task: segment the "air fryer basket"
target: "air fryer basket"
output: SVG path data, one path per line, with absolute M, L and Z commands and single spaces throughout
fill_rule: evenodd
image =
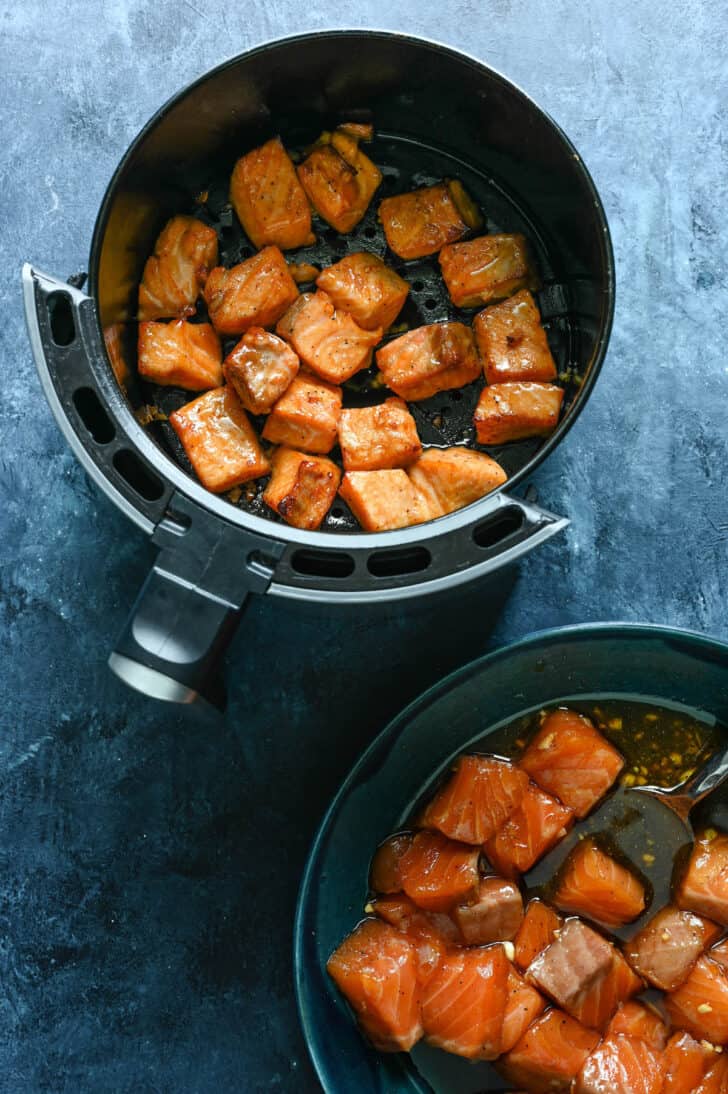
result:
M 613 269 L 608 229 L 597 193 L 575 150 L 554 123 L 511 83 L 475 61 L 442 46 L 384 32 L 339 32 L 301 36 L 262 46 L 221 66 L 175 97 L 148 124 L 125 155 L 104 197 L 91 246 L 88 293 L 25 266 L 26 314 L 38 368 L 48 400 L 72 447 L 93 479 L 161 547 L 159 556 L 109 663 L 129 684 L 157 697 L 186 702 L 201 693 L 214 698 L 216 665 L 250 591 L 338 601 L 402 597 L 441 589 L 508 565 L 567 523 L 511 493 L 564 435 L 588 396 L 606 350 L 613 309 Z M 206 492 L 195 480 L 171 429 L 163 421 L 143 430 L 133 413 L 148 401 L 168 412 L 188 397 L 133 381 L 122 392 L 106 358 L 101 330 L 113 323 L 127 324 L 131 342 L 141 268 L 164 221 L 174 213 L 194 211 L 218 229 L 222 264 L 231 265 L 251 251 L 227 204 L 227 183 L 234 161 L 243 151 L 279 132 L 289 148 L 301 148 L 338 119 L 371 117 L 378 133 L 370 154 L 384 172 L 383 187 L 362 224 L 345 239 L 319 225 L 317 244 L 295 253 L 296 260 L 325 264 L 359 248 L 386 254 L 375 210 L 381 196 L 449 176 L 461 177 L 487 215 L 484 230 L 524 231 L 535 249 L 543 284 L 538 300 L 566 389 L 566 412 L 552 437 L 489 450 L 510 473 L 506 488 L 433 523 L 376 535 L 357 532 L 345 506 L 336 505 L 321 532 L 302 532 L 274 519 L 254 493 L 235 504 Z M 473 397 L 456 390 L 412 407 L 424 443 L 472 442 Z M 402 264 L 386 252 L 413 287 L 403 318 L 412 325 L 455 317 L 433 260 Z M 348 403 L 379 400 L 366 373 L 348 386 Z

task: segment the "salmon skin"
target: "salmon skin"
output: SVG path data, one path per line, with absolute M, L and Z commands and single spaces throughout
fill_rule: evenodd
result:
M 598 846 L 594 840 L 586 839 L 577 845 L 568 857 L 561 873 L 553 901 L 561 910 L 585 916 L 607 927 L 619 927 L 637 918 L 646 907 L 646 895 L 643 885 L 635 875 Z
M 569 1094 L 573 1083 L 587 1059 L 600 1040 L 599 1034 L 582 1026 L 563 1012 L 555 1008 L 548 1011 L 531 1025 L 512 1050 L 503 1056 L 496 1066 L 503 1076 L 515 1086 L 520 1086 L 534 1094 Z
M 507 761 L 486 756 L 472 755 L 462 757 L 458 762 L 452 775 L 424 812 L 421 823 L 426 827 L 435 828 L 451 838 L 475 845 L 482 845 L 496 833 L 522 802 L 528 786 L 528 780 L 524 773 Z
M 470 1059 L 495 1059 L 501 1052 L 502 1034 L 507 1001 L 510 964 L 501 945 L 452 951 L 444 956 L 425 988 L 422 1004 L 422 1019 L 426 1037 L 430 1043 L 449 1052 Z
M 728 926 L 728 834 L 708 832 L 696 839 L 687 870 L 677 890 L 676 901 L 679 907 L 695 912 L 719 923 L 723 926 Z
M 676 1032 L 669 1040 L 665 1050 L 665 1075 L 661 1094 L 692 1094 L 699 1086 L 715 1056 L 714 1052 L 707 1048 L 686 1032 Z
M 659 911 L 633 939 L 624 947 L 627 958 L 634 969 L 652 985 L 665 991 L 674 991 L 685 981 L 696 961 L 706 948 L 720 936 L 722 928 L 693 913 L 668 905 Z
M 690 975 L 681 987 L 666 997 L 665 1004 L 669 1017 L 676 1028 L 686 1030 L 699 1040 L 706 1039 L 717 1045 L 725 1045 L 728 1041 L 728 971 L 708 957 L 700 957 Z
M 605 1039 L 588 1058 L 575 1085 L 575 1094 L 660 1094 L 664 1075 L 664 1062 L 661 1053 L 642 1040 L 619 1034 Z
M 660 1050 L 664 1049 L 667 1041 L 667 1028 L 659 1013 L 650 1005 L 642 1002 L 631 1000 L 621 1005 L 616 1012 L 607 1026 L 606 1033 L 608 1037 L 621 1034 L 644 1041 L 653 1048 Z
M 541 900 L 534 898 L 527 905 L 523 921 L 514 941 L 515 949 L 514 962 L 524 972 L 537 955 L 541 953 L 553 940 L 563 921 L 561 916 Z
M 493 868 L 505 877 L 515 877 L 530 870 L 543 855 L 552 848 L 565 836 L 573 821 L 574 811 L 541 789 L 534 783 L 530 783 L 520 804 L 497 832 L 484 843 L 484 851 Z
M 508 993 L 504 1016 L 501 1047 L 501 1053 L 509 1052 L 521 1038 L 528 1028 L 545 1009 L 546 1001 L 541 994 L 520 975 L 515 968 L 511 967 L 508 977 Z
M 479 879 L 478 866 L 478 851 L 469 846 L 455 842 L 436 832 L 421 831 L 414 837 L 410 846 L 401 857 L 400 868 L 403 891 L 418 905 L 427 911 L 445 912 L 450 910 L 454 904 L 474 896 Z

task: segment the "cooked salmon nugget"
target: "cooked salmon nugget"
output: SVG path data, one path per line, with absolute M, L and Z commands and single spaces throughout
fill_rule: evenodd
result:
M 338 433 L 344 469 L 348 471 L 363 471 L 405 467 L 412 463 L 421 455 L 422 449 L 415 422 L 404 401 L 395 396 L 376 406 L 344 409 L 339 420 Z
M 275 324 L 298 296 L 298 288 L 278 247 L 268 246 L 250 258 L 229 269 L 217 267 L 210 273 L 205 288 L 205 298 L 212 323 L 222 335 L 240 335 L 252 327 L 267 327 Z
M 291 160 L 278 136 L 257 147 L 238 160 L 232 174 L 230 186 L 230 199 L 247 235 L 258 249 L 273 243 L 284 251 L 313 243 L 315 238 L 311 230 L 311 216 L 310 207 Z
M 530 292 L 524 290 L 502 303 L 485 309 L 475 317 L 473 325 L 488 384 L 523 381 L 549 382 L 557 378 L 557 370 L 541 320 L 539 310 Z
M 387 385 L 401 397 L 411 401 L 423 400 L 441 391 L 460 387 L 477 379 L 481 372 L 481 365 L 478 357 L 472 330 L 460 322 L 441 322 L 419 327 L 393 340 L 376 352 L 377 364 Z
M 322 270 L 316 281 L 317 287 L 326 292 L 337 308 L 349 313 L 364 330 L 386 329 L 394 322 L 402 308 L 409 292 L 409 284 L 378 257 L 367 252 L 357 252 Z
M 383 469 L 385 470 L 346 472 L 343 477 L 339 492 L 364 530 L 370 532 L 384 531 L 413 525 L 432 519 L 439 514 L 431 512 L 425 498 L 420 494 L 403 469 Z
M 535 382 L 505 382 L 483 388 L 474 415 L 474 421 L 478 443 L 486 445 L 498 445 L 531 437 L 548 436 L 557 427 L 564 394 L 564 390 L 555 385 Z
M 495 460 L 483 453 L 459 446 L 443 449 L 429 447 L 409 469 L 410 478 L 423 495 L 427 497 L 433 511 L 443 514 L 450 513 L 479 499 L 504 483 L 507 478 L 506 472 Z
M 287 343 L 278 336 L 259 327 L 254 327 L 247 331 L 225 359 L 223 369 L 226 380 L 233 385 L 243 406 L 252 414 L 260 415 L 269 413 L 276 401 L 284 394 L 299 370 L 299 359 Z
M 342 393 L 340 388 L 309 376 L 299 373 L 275 404 L 266 421 L 262 434 L 263 438 L 274 443 L 318 454 L 327 454 L 336 442 L 338 422 L 342 403 Z
M 436 253 L 447 244 L 462 238 L 467 232 L 480 226 L 482 219 L 479 211 L 459 181 L 451 180 L 386 198 L 380 204 L 378 213 L 390 249 L 401 258 L 411 260 Z
M 269 462 L 263 453 L 256 434 L 233 389 L 228 385 L 207 392 L 170 415 L 169 421 L 180 439 L 197 476 L 206 488 L 216 494 L 267 474 L 271 468 Z
M 381 173 L 374 163 L 360 150 L 357 136 L 338 128 L 332 134 L 324 133 L 317 144 L 297 169 L 299 179 L 311 203 L 324 220 L 339 232 L 349 233 L 365 214 L 372 198 L 381 181 Z
M 368 367 L 372 359 L 373 347 L 381 340 L 382 332 L 380 328 L 364 331 L 347 312 L 337 310 L 327 294 L 320 290 L 314 293 L 302 293 L 279 321 L 276 328 L 277 333 L 288 341 L 306 367 L 325 380 L 338 384 L 346 381 L 357 372 Z
M 201 391 L 220 386 L 223 381 L 221 345 L 218 336 L 210 324 L 193 324 L 181 319 L 170 323 L 144 322 L 139 325 L 138 348 L 138 372 L 145 378 L 155 383 L 166 386 L 175 386 L 194 391 Z
M 156 241 L 153 254 L 146 262 L 139 290 L 138 319 L 143 320 L 178 317 L 194 312 L 196 302 L 204 287 L 209 271 L 215 266 L 218 256 L 218 242 L 215 230 L 190 216 L 175 216 L 166 225 Z
M 278 448 L 272 459 L 272 473 L 270 481 L 263 494 L 263 501 L 289 524 L 295 527 L 311 530 L 319 528 L 337 493 L 341 475 L 339 468 L 330 459 L 300 452 L 287 448 Z
M 458 307 L 475 307 L 493 300 L 502 299 L 525 287 L 535 287 L 535 279 L 531 269 L 529 254 L 525 238 L 519 234 L 493 234 L 479 237 L 469 241 L 447 245 L 440 250 L 439 260 L 443 277 L 453 304 Z

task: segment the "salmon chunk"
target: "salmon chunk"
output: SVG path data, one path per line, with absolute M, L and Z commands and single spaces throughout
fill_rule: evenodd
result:
M 529 291 L 522 290 L 508 300 L 483 310 L 475 317 L 473 325 L 488 384 L 525 381 L 548 382 L 556 379 L 557 371 L 537 305 Z
M 371 889 L 377 893 L 391 894 L 401 892 L 403 887 L 400 866 L 402 856 L 411 844 L 413 836 L 410 832 L 392 835 L 379 845 L 372 859 L 369 880 Z
M 289 524 L 294 527 L 310 530 L 318 529 L 336 497 L 341 475 L 339 468 L 330 459 L 282 447 L 277 449 L 271 461 L 272 469 L 271 478 L 263 494 L 263 501 Z
M 297 169 L 299 179 L 311 203 L 322 218 L 340 233 L 348 233 L 357 225 L 366 212 L 373 196 L 381 181 L 381 172 L 360 148 L 357 136 L 337 128 L 332 134 L 324 133 L 317 144 Z
M 519 234 L 493 234 L 479 237 L 470 241 L 446 245 L 440 252 L 439 259 L 443 277 L 452 301 L 456 307 L 476 307 L 491 301 L 505 298 L 523 288 L 535 286 L 535 278 L 532 271 L 528 249 L 524 236 Z
M 677 890 L 676 899 L 678 906 L 705 916 L 724 926 L 728 926 L 728 835 L 723 833 L 716 834 L 709 832 L 698 838 L 695 842 L 687 870 Z
M 452 841 L 438 833 L 430 832 L 419 832 L 414 837 L 410 846 L 403 855 L 400 864 L 403 890 L 415 904 L 428 911 L 447 912 L 456 904 L 475 895 L 479 881 L 477 849 Z
M 419 327 L 393 340 L 378 350 L 376 354 L 377 364 L 388 387 L 409 401 L 420 401 L 442 391 L 460 387 L 477 379 L 481 370 L 473 334 L 470 328 L 459 322 L 442 322 Z
M 453 951 L 445 955 L 424 989 L 422 1005 L 422 1019 L 427 1040 L 435 1046 L 468 1059 L 493 1059 L 500 1054 L 504 1019 L 508 995 L 509 963 L 501 945 Z
M 484 945 L 496 942 L 513 940 L 523 920 L 523 901 L 519 888 L 511 881 L 496 877 L 488 877 L 481 880 L 478 886 L 476 895 L 468 901 L 456 905 L 452 914 L 466 945 Z
M 293 380 L 283 395 L 278 399 L 266 421 L 262 434 L 263 438 L 271 442 L 318 454 L 326 454 L 332 449 L 336 441 L 338 423 L 342 402 L 342 393 L 340 388 L 299 373 Z
M 103 333 L 104 341 L 109 361 L 114 375 L 120 387 L 125 391 L 130 374 L 130 370 L 125 355 L 123 341 L 124 324 L 114 323 L 104 328 Z
M 508 975 L 508 992 L 501 1041 L 501 1052 L 505 1053 L 510 1051 L 525 1033 L 528 1028 L 545 1009 L 546 1001 L 535 988 L 530 985 L 512 966 Z
M 577 919 L 569 919 L 551 944 L 536 957 L 528 969 L 527 978 L 568 1013 L 611 969 L 614 949 L 606 939 Z
M 529 967 L 534 959 L 554 941 L 557 931 L 561 928 L 563 921 L 561 916 L 541 900 L 533 898 L 527 904 L 523 921 L 514 941 L 515 947 L 514 961 L 518 968 L 524 971 Z
M 152 256 L 146 262 L 139 290 L 138 317 L 141 321 L 165 318 L 181 317 L 194 312 L 197 300 L 203 290 L 209 271 L 216 265 L 218 257 L 218 240 L 214 230 L 191 216 L 176 216 L 167 223 L 157 239 Z
M 381 340 L 382 330 L 363 331 L 346 312 L 336 310 L 333 303 L 325 292 L 302 293 L 276 326 L 277 333 L 289 341 L 303 363 L 318 376 L 333 383 L 342 383 L 371 363 L 373 347 Z
M 616 1035 L 605 1039 L 592 1053 L 585 1063 L 576 1083 L 575 1094 L 660 1094 L 664 1075 L 664 1062 L 660 1053 L 644 1041 L 622 1035 Z
M 664 1049 L 667 1041 L 667 1028 L 661 1016 L 651 1005 L 630 999 L 619 1007 L 606 1028 L 606 1036 L 626 1035 L 644 1041 L 652 1047 L 658 1050 Z
M 702 1081 L 693 1094 L 728 1094 L 728 1058 L 721 1056 L 712 1063 Z
M 474 502 L 506 482 L 507 474 L 497 462 L 485 454 L 461 446 L 454 446 L 445 449 L 429 448 L 409 468 L 410 478 L 420 492 L 427 497 L 431 509 L 442 516 Z
M 534 783 L 530 783 L 521 803 L 495 835 L 484 843 L 484 851 L 494 869 L 506 877 L 514 877 L 531 869 L 542 856 L 556 845 L 567 833 L 573 822 L 574 815 L 573 810 L 542 790 Z
M 218 267 L 212 270 L 207 280 L 204 293 L 211 321 L 222 335 L 241 335 L 252 327 L 267 327 L 275 324 L 298 296 L 298 290 L 280 249 L 269 245 L 250 258 L 229 269 Z
M 271 244 L 285 250 L 312 244 L 315 238 L 311 230 L 311 214 L 309 204 L 293 164 L 280 139 L 276 137 L 249 152 L 238 160 L 233 171 L 230 184 L 230 199 L 247 235 L 257 250 Z
M 569 1094 L 573 1083 L 587 1059 L 601 1038 L 596 1031 L 587 1029 L 558 1009 L 551 1009 L 533 1023 L 527 1030 L 511 1051 L 504 1055 L 497 1065 L 498 1069 L 508 1081 L 527 1090 L 533 1094 Z
M 558 425 L 564 390 L 556 385 L 533 382 L 514 382 L 485 387 L 480 396 L 474 415 L 477 440 L 482 445 L 498 445 L 532 437 L 544 437 L 550 435 Z
M 521 770 L 507 761 L 479 755 L 470 755 L 459 758 L 452 775 L 425 810 L 421 821 L 424 826 L 438 829 L 450 838 L 480 846 L 495 833 L 520 805 L 528 787 L 528 779 Z
M 725 1045 L 728 1041 L 728 971 L 706 956 L 701 956 L 687 979 L 677 990 L 666 997 L 665 1002 L 668 1015 L 676 1028 L 685 1030 L 698 1039 L 706 1039 L 717 1045 Z
M 612 963 L 609 971 L 575 1002 L 569 1013 L 583 1024 L 592 1028 L 603 1030 L 619 1007 L 644 988 L 644 984 L 631 968 L 620 952 L 613 948 Z
M 421 455 L 422 449 L 415 422 L 404 401 L 392 396 L 377 406 L 344 409 L 339 420 L 338 433 L 344 469 L 348 471 L 371 471 L 392 468 L 407 467 Z
M 419 908 L 403 893 L 395 896 L 380 898 L 368 906 L 377 916 L 403 932 L 415 949 L 417 957 L 418 979 L 422 987 L 426 984 L 457 937 L 457 931 L 451 920 L 444 914 L 427 912 Z
M 573 711 L 560 708 L 549 713 L 519 760 L 519 765 L 544 790 L 573 810 L 578 818 L 586 816 L 604 796 L 614 783 L 624 765 L 624 760 L 614 747 L 598 732 L 589 719 Z
M 479 227 L 482 222 L 481 214 L 459 181 L 452 180 L 386 198 L 381 202 L 378 213 L 390 249 L 401 258 L 409 260 L 424 257 L 438 252 L 446 245 L 460 239 L 470 230 Z
M 345 472 L 339 492 L 364 530 L 368 532 L 384 531 L 422 523 L 439 515 L 430 511 L 426 501 L 418 491 L 402 469 L 386 469 L 374 471 Z
M 380 1051 L 409 1051 L 422 1035 L 421 1010 L 421 991 L 418 976 L 418 962 L 415 948 L 405 935 L 380 919 L 366 919 L 341 944 L 327 962 L 327 971 L 354 1011 L 361 1027 Z
M 289 261 L 287 264 L 292 277 L 297 284 L 302 284 L 315 282 L 320 273 L 320 268 L 312 264 L 306 263 L 297 263 Z
M 715 1057 L 715 1053 L 685 1032 L 675 1032 L 668 1042 L 664 1053 L 665 1073 L 661 1094 L 694 1094 Z
M 560 910 L 585 916 L 607 927 L 613 928 L 621 926 L 637 918 L 645 910 L 646 900 L 644 887 L 639 879 L 628 869 L 616 860 L 591 839 L 584 839 L 571 852 L 560 875 L 554 902 Z
M 631 941 L 625 944 L 624 950 L 627 958 L 634 969 L 653 986 L 668 992 L 673 991 L 684 982 L 697 960 L 706 948 L 720 936 L 721 928 L 693 913 L 668 906 L 661 909 Z
M 409 290 L 409 284 L 378 257 L 366 252 L 358 252 L 349 255 L 321 271 L 316 281 L 317 287 L 327 293 L 336 308 L 349 313 L 361 328 L 367 330 L 386 329 L 394 323 L 406 300 Z
M 193 391 L 203 391 L 219 386 L 223 383 L 222 352 L 219 338 L 209 323 L 195 324 L 182 320 L 169 323 L 144 322 L 139 325 L 138 350 L 138 371 L 142 376 L 156 384 L 181 387 Z
M 255 432 L 232 387 L 225 386 L 213 389 L 172 413 L 169 420 L 180 440 L 197 476 L 206 488 L 216 494 L 267 474 L 271 467 L 263 452 Z
M 297 356 L 284 340 L 260 327 L 251 327 L 225 358 L 223 370 L 227 381 L 232 384 L 243 406 L 252 414 L 260 415 L 269 413 L 277 400 L 283 395 L 298 372 L 299 361 Z

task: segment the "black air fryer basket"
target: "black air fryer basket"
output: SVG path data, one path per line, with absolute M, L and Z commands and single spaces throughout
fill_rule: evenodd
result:
M 215 668 L 250 592 L 341 603 L 402 598 L 448 588 L 507 566 L 567 524 L 513 492 L 564 436 L 588 397 L 606 350 L 613 312 L 614 276 L 608 227 L 597 192 L 575 149 L 554 122 L 515 86 L 477 61 L 440 45 L 386 32 L 338 31 L 294 37 L 257 48 L 214 69 L 164 106 L 129 147 L 106 192 L 93 235 L 87 292 L 26 266 L 23 273 L 26 312 L 33 351 L 46 396 L 67 439 L 92 480 L 159 546 L 159 554 L 109 663 L 116 673 L 137 690 L 171 701 L 190 701 L 200 694 L 215 699 L 219 681 Z M 289 148 L 302 147 L 343 118 L 372 118 L 377 132 L 370 154 L 384 173 L 383 184 L 367 216 L 349 237 L 320 229 L 316 246 L 296 252 L 296 260 L 325 265 L 356 249 L 386 253 L 375 210 L 382 196 L 448 177 L 460 177 L 486 214 L 484 230 L 523 231 L 535 249 L 543 285 L 537 298 L 566 390 L 564 415 L 553 436 L 489 450 L 510 473 L 506 486 L 468 507 L 426 524 L 374 535 L 359 532 L 343 506 L 335 505 L 322 530 L 310 533 L 287 526 L 246 495 L 236 504 L 205 491 L 193 476 L 171 429 L 163 421 L 144 428 L 134 413 L 151 400 L 168 412 L 188 397 L 159 388 L 150 393 L 134 380 L 126 391 L 119 386 L 107 356 L 102 331 L 111 324 L 127 324 L 133 342 L 137 285 L 158 232 L 171 214 L 195 211 L 219 230 L 221 263 L 228 266 L 252 253 L 226 202 L 232 164 L 244 151 L 279 133 Z M 412 408 L 424 443 L 452 444 L 472 439 L 473 399 L 460 392 L 447 392 Z M 387 251 L 386 257 L 413 286 L 405 317 L 411 326 L 455 317 L 433 260 L 403 264 Z M 367 403 L 374 396 L 364 381 L 346 396 Z

